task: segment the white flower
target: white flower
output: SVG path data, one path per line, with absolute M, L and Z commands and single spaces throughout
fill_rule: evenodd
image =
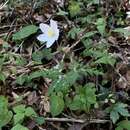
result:
M 127 18 L 130 18 L 130 11 L 126 12 L 127 16 Z
M 59 36 L 59 31 L 58 27 L 57 22 L 51 19 L 50 22 L 50 26 L 46 24 L 42 23 L 39 25 L 39 27 L 43 33 L 44 34 L 40 34 L 37 38 L 38 40 L 42 42 L 46 42 L 46 46 L 47 48 L 51 47 L 53 43 L 57 40 L 58 40 Z

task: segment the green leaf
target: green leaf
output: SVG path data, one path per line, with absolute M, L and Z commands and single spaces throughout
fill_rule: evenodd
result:
M 60 96 L 58 96 L 54 94 L 52 96 L 51 94 L 50 100 L 51 112 L 52 116 L 56 116 L 60 114 L 64 109 L 64 101 L 62 97 Z
M 24 113 L 17 113 L 19 114 L 15 114 L 14 117 L 14 123 L 15 125 L 19 123 L 22 123 L 24 119 L 25 115 Z
M 16 78 L 16 84 L 23 85 L 28 78 L 28 75 L 21 75 L 17 77 Z
M 68 7 L 71 17 L 73 17 L 79 14 L 81 10 L 79 2 L 74 1 L 70 1 L 69 7 Z
M 24 125 L 18 124 L 14 126 L 11 130 L 30 130 L 28 128 L 23 126 Z
M 26 64 L 27 63 L 26 59 L 20 56 L 17 56 L 15 57 L 16 59 L 15 63 L 16 61 L 16 65 L 22 66 Z
M 84 38 L 88 38 L 92 36 L 98 32 L 96 31 L 89 31 L 91 32 L 87 32 L 83 37 Z
M 43 117 L 39 117 L 39 116 L 35 118 L 36 123 L 39 125 L 41 125 L 45 123 L 45 118 Z
M 1 72 L 0 73 L 0 80 L 4 82 L 5 82 L 6 78 L 5 74 Z
M 8 124 L 11 119 L 12 119 L 13 113 L 10 111 L 8 111 L 8 101 L 4 96 L 0 96 L 0 128 L 1 128 L 7 124 Z
M 122 116 L 129 117 L 130 115 L 127 109 L 123 108 L 119 108 L 121 109 L 117 109 L 118 111 Z
M 13 33 L 13 40 L 21 40 L 28 37 L 33 34 L 37 32 L 38 28 L 37 26 L 33 25 L 29 25 L 25 27 L 23 27 L 18 33 L 17 31 L 14 35 Z
M 20 114 L 21 112 L 21 114 L 24 113 L 25 113 L 25 105 L 22 104 L 14 107 L 13 106 L 13 110 L 16 114 Z
M 117 111 L 111 111 L 110 114 L 110 118 L 114 124 L 115 123 L 117 123 L 115 122 L 119 119 L 119 115 Z
M 71 29 L 68 33 L 68 37 L 72 38 L 70 39 L 75 39 L 78 34 L 81 30 L 82 29 L 78 28 L 75 27 Z
M 11 121 L 13 114 L 11 111 L 9 111 L 5 114 L 2 114 L 2 116 L 0 116 L 0 127 L 2 127 L 9 123 Z
M 25 115 L 28 117 L 37 117 L 37 115 L 33 108 L 31 107 L 27 107 L 25 111 Z
M 98 31 L 99 31 L 101 35 L 104 35 L 105 33 L 106 22 L 104 18 L 98 18 L 96 23 Z
M 32 59 L 37 62 L 40 62 L 41 63 L 43 58 L 45 58 L 49 60 L 52 58 L 51 50 L 49 49 L 44 49 L 44 50 L 36 52 L 35 51 L 32 55 Z
M 73 110 L 78 110 L 82 109 L 82 107 L 81 109 L 82 105 L 80 97 L 77 95 L 76 95 L 73 100 L 69 106 L 70 109 Z
M 127 129 L 125 130 L 130 130 L 130 121 L 126 120 L 122 120 L 124 121 L 120 121 L 117 125 L 118 127 L 114 130 L 122 130 Z

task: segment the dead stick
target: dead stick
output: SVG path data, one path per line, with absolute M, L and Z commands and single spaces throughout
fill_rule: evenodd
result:
M 85 120 L 70 118 L 72 119 L 66 118 L 45 118 L 45 121 L 48 121 L 53 122 L 51 121 L 60 122 L 70 122 L 81 123 L 85 123 L 86 121 Z M 103 120 L 97 119 L 96 119 L 89 120 L 89 123 L 105 123 L 110 121 L 108 120 Z

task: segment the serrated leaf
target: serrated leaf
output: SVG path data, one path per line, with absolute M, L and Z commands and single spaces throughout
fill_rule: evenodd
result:
M 29 26 L 23 27 L 18 33 L 17 31 L 14 35 L 13 33 L 13 40 L 21 40 L 27 37 L 28 37 L 33 34 L 37 32 L 38 28 L 37 26 L 33 25 L 27 25 Z
M 11 130 L 30 130 L 28 128 L 23 126 L 24 125 L 18 124 L 14 126 Z
M 52 96 L 51 94 L 50 100 L 51 112 L 52 116 L 56 116 L 60 114 L 64 109 L 64 101 L 62 97 L 60 96 L 58 96 L 54 94 Z
M 121 115 L 126 117 L 130 116 L 130 115 L 127 109 L 123 108 L 118 108 L 117 110 Z
M 114 124 L 115 123 L 117 123 L 115 122 L 119 119 L 119 115 L 117 111 L 111 111 L 110 114 L 110 118 Z

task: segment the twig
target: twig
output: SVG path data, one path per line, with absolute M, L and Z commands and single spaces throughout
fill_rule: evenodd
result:
M 5 4 L 0 5 L 0 10 L 6 6 L 6 4 L 10 1 L 8 0 L 4 3 Z
M 72 119 L 66 118 L 45 118 L 45 121 L 48 121 L 53 122 L 51 121 L 58 122 L 70 122 L 81 123 L 85 123 L 86 121 L 85 120 L 70 118 Z M 110 121 L 108 120 L 103 120 L 97 119 L 93 119 L 88 121 L 90 122 L 88 123 L 98 123 L 96 124 L 101 123 L 105 123 Z

